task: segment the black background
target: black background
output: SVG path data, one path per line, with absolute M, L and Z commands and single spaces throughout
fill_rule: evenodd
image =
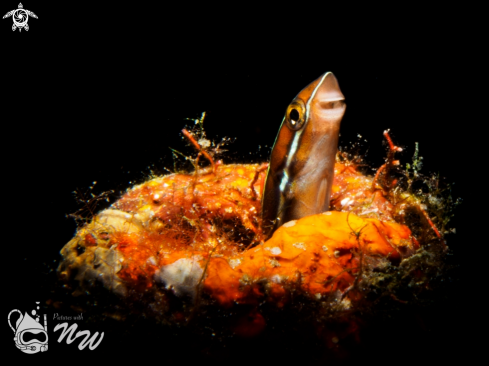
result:
M 363 19 L 362 23 L 352 21 L 345 12 L 345 21 L 332 22 L 332 14 L 314 9 L 289 9 L 285 14 L 243 7 L 209 9 L 190 6 L 180 9 L 142 4 L 116 5 L 52 3 L 48 6 L 34 1 L 22 3 L 40 17 L 29 21 L 30 31 L 11 31 L 11 18 L 0 21 L 2 76 L 1 86 L 3 226 L 1 242 L 3 249 L 4 316 L 13 308 L 29 310 L 34 302 L 51 298 L 53 273 L 60 260 L 59 250 L 76 232 L 75 222 L 65 216 L 79 208 L 72 193 L 76 189 L 85 191 L 96 180 L 95 194 L 111 189 L 120 192 L 146 177 L 150 167 L 159 174 L 172 165 L 170 147 L 185 150 L 179 131 L 206 110 L 205 125 L 208 138 L 237 137 L 225 162 L 265 161 L 289 101 L 304 87 L 326 71 L 333 71 L 347 100 L 347 111 L 341 127 L 340 146 L 358 140 L 357 133 L 366 139 L 367 159 L 374 167 L 382 164 L 385 151 L 382 132 L 390 127 L 393 140 L 405 150 L 399 157 L 403 163 L 411 161 L 415 142 L 419 142 L 425 173 L 438 173 L 454 184 L 453 195 L 464 199 L 453 221 L 458 233 L 449 237 L 450 262 L 456 266 L 446 280 L 450 283 L 435 296 L 433 305 L 419 312 L 420 322 L 411 322 L 410 314 L 395 315 L 372 339 L 366 339 L 365 359 L 387 364 L 401 360 L 446 361 L 475 354 L 480 339 L 475 332 L 484 317 L 483 304 L 479 297 L 477 273 L 484 264 L 485 227 L 477 222 L 478 207 L 484 201 L 480 171 L 485 154 L 477 155 L 480 119 L 472 114 L 477 105 L 477 69 L 472 60 L 476 58 L 459 23 L 438 20 L 445 17 L 415 13 L 405 21 L 396 16 Z M 38 356 L 53 360 L 58 356 L 87 360 L 103 357 L 114 359 L 136 356 L 171 364 L 202 358 L 200 345 L 189 343 L 174 352 L 181 352 L 181 361 L 168 345 L 164 327 L 144 336 L 129 329 L 123 337 L 110 330 L 111 324 L 79 324 L 80 328 L 109 333 L 96 351 L 78 351 L 75 344 L 57 344 L 55 334 L 50 332 L 50 352 Z M 5 346 L 16 360 L 25 355 L 12 347 L 10 329 L 4 326 Z M 242 352 L 253 356 L 253 350 L 265 348 L 244 340 Z M 269 353 L 287 359 L 287 349 L 273 348 Z M 311 357 L 293 349 L 293 359 L 306 361 Z M 18 5 L 3 1 L 1 12 L 5 13 Z M 209 357 L 219 361 L 220 354 L 214 350 Z M 241 350 L 231 340 L 232 350 Z M 57 321 L 49 321 L 50 330 Z M 297 335 L 290 334 L 291 344 Z

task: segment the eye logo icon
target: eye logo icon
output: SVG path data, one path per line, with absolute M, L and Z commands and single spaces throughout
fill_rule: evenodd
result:
M 40 317 L 35 310 L 32 310 L 32 315 L 37 317 L 36 319 L 32 318 L 26 311 L 23 316 L 21 310 L 13 309 L 8 316 L 8 322 L 15 335 L 14 340 L 16 347 L 22 351 L 22 352 L 30 354 L 47 351 L 48 347 L 48 342 L 47 323 L 46 314 L 44 314 L 44 326 L 40 324 Z M 19 313 L 19 317 L 15 325 L 15 329 L 12 325 L 11 320 L 11 315 L 16 312 Z M 40 309 L 38 305 L 36 309 Z
M 38 19 L 37 15 L 36 15 L 32 12 L 28 10 L 24 9 L 22 3 L 19 3 L 18 8 L 9 12 L 3 16 L 3 19 L 12 16 L 13 20 L 12 30 L 14 31 L 18 28 L 20 33 L 23 27 L 27 32 L 29 29 L 29 27 L 27 23 L 30 16 L 34 18 Z

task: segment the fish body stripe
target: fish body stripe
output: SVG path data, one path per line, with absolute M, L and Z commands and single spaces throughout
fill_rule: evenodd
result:
M 334 166 L 339 130 L 339 125 L 344 112 L 344 99 L 333 73 L 327 72 L 300 92 L 288 107 L 286 115 L 283 120 L 273 147 L 262 199 L 262 226 L 265 237 L 270 237 L 278 227 L 288 221 L 327 210 L 329 206 L 329 198 L 334 171 Z

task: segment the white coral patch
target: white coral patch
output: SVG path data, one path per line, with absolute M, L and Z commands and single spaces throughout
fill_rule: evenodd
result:
M 284 227 L 291 227 L 295 225 L 297 221 L 298 220 L 294 220 L 287 222 L 282 225 Z
M 282 282 L 282 277 L 279 275 L 275 275 L 270 278 L 271 282 L 279 284 Z
M 229 264 L 233 269 L 239 265 L 241 264 L 241 260 L 238 258 L 234 259 L 230 259 L 229 261 Z
M 270 250 L 271 254 L 276 255 L 278 255 L 282 253 L 282 250 L 278 247 L 272 247 L 274 248 L 270 248 Z
M 119 251 L 115 250 L 117 246 L 113 245 L 110 249 L 99 247 L 95 249 L 93 263 L 84 263 L 78 268 L 78 272 L 75 278 L 75 280 L 82 282 L 92 282 L 99 281 L 103 283 L 104 287 L 111 290 L 121 296 L 125 296 L 127 293 L 126 287 L 116 275 L 122 267 L 123 257 Z
M 269 262 L 272 267 L 280 267 L 280 263 L 275 259 L 270 259 Z
M 170 264 L 161 267 L 161 269 L 155 273 L 155 277 L 156 281 L 163 283 L 167 289 L 172 289 L 177 296 L 189 295 L 192 299 L 195 299 L 197 292 L 197 287 L 203 275 L 204 271 L 199 262 L 202 257 L 200 256 L 195 256 L 191 258 L 182 258 Z
M 342 301 L 341 299 L 340 306 L 344 307 L 343 308 L 343 310 L 350 310 L 352 306 L 351 300 L 347 297 L 345 297 Z
M 203 138 L 202 138 L 200 139 L 199 139 L 198 143 L 203 149 L 207 148 L 211 145 L 211 141 L 207 139 Z
M 109 227 L 116 231 L 129 233 L 141 231 L 142 227 L 142 223 L 140 219 L 134 216 L 123 211 L 111 209 L 106 209 L 96 216 L 95 221 L 99 224 L 105 227 Z
M 305 243 L 301 242 L 295 242 L 297 243 L 293 243 L 292 246 L 298 249 L 306 250 L 306 246 Z

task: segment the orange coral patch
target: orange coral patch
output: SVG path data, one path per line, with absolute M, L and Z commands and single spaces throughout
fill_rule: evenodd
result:
M 247 296 L 252 296 L 253 292 L 244 293 L 237 284 L 241 278 L 242 288 L 261 282 L 269 283 L 275 294 L 284 293 L 283 287 L 289 287 L 298 281 L 303 289 L 311 295 L 325 294 L 337 289 L 344 290 L 353 284 L 354 278 L 353 274 L 357 269 L 358 261 L 352 261 L 353 254 L 361 250 L 370 256 L 380 256 L 395 259 L 399 258 L 398 246 L 406 246 L 414 250 L 410 231 L 407 227 L 395 223 L 381 222 L 375 219 L 363 219 L 351 214 L 339 212 L 330 212 L 326 214 L 309 216 L 296 221 L 292 226 L 285 225 L 278 229 L 271 239 L 259 246 L 250 249 L 240 255 L 239 264 L 233 269 L 225 259 L 212 259 L 208 266 L 208 275 L 205 281 L 205 289 L 222 303 L 227 303 L 240 299 L 245 302 Z

